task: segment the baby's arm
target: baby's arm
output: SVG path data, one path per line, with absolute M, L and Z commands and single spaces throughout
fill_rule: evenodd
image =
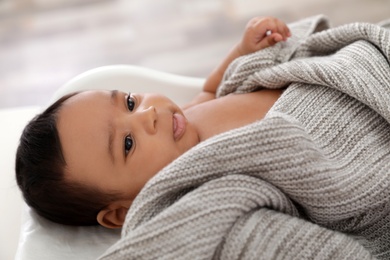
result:
M 229 64 L 235 59 L 243 55 L 249 54 L 273 45 L 281 41 L 285 41 L 291 34 L 289 29 L 286 24 L 277 18 L 271 17 L 260 18 L 256 17 L 251 19 L 247 24 L 244 33 L 240 42 L 235 45 L 224 60 L 208 77 L 203 87 L 203 91 L 199 95 L 195 97 L 193 101 L 185 107 L 189 107 L 215 98 L 216 91 Z

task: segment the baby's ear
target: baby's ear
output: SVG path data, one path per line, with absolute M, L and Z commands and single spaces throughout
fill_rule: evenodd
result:
M 118 201 L 112 203 L 103 209 L 98 212 L 97 216 L 97 220 L 99 224 L 107 228 L 120 228 L 122 227 L 128 210 L 131 204 L 131 201 Z

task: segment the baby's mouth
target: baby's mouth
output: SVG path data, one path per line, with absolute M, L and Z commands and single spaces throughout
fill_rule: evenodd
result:
M 173 116 L 173 136 L 175 141 L 179 140 L 183 135 L 186 129 L 186 120 L 184 116 L 178 113 L 174 113 Z

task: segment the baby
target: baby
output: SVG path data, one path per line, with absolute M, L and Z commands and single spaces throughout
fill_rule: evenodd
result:
M 241 40 L 231 51 L 221 64 L 207 79 L 202 92 L 189 104 L 181 108 L 164 96 L 153 94 L 125 93 L 117 91 L 88 91 L 70 94 L 60 99 L 31 121 L 26 127 L 21 137 L 16 159 L 16 179 L 27 203 L 42 216 L 57 223 L 72 225 L 93 225 L 98 224 L 110 228 L 121 227 L 131 204 L 146 182 L 167 165 L 200 142 L 220 133 L 243 126 L 263 118 L 281 94 L 282 90 L 263 90 L 251 93 L 237 95 L 233 94 L 217 99 L 215 94 L 227 67 L 236 58 L 265 48 L 287 39 L 291 34 L 285 23 L 275 18 L 266 18 L 254 18 L 249 21 Z

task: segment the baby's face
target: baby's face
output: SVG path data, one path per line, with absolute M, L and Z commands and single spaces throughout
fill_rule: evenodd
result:
M 164 167 L 192 147 L 198 143 L 198 135 L 196 129 L 184 116 L 180 108 L 166 97 L 154 94 L 131 94 L 115 91 L 87 91 L 78 94 L 65 101 L 58 115 L 57 125 L 66 163 L 65 175 L 68 180 L 92 186 L 108 192 L 121 192 L 125 198 L 133 200 L 148 180 Z

